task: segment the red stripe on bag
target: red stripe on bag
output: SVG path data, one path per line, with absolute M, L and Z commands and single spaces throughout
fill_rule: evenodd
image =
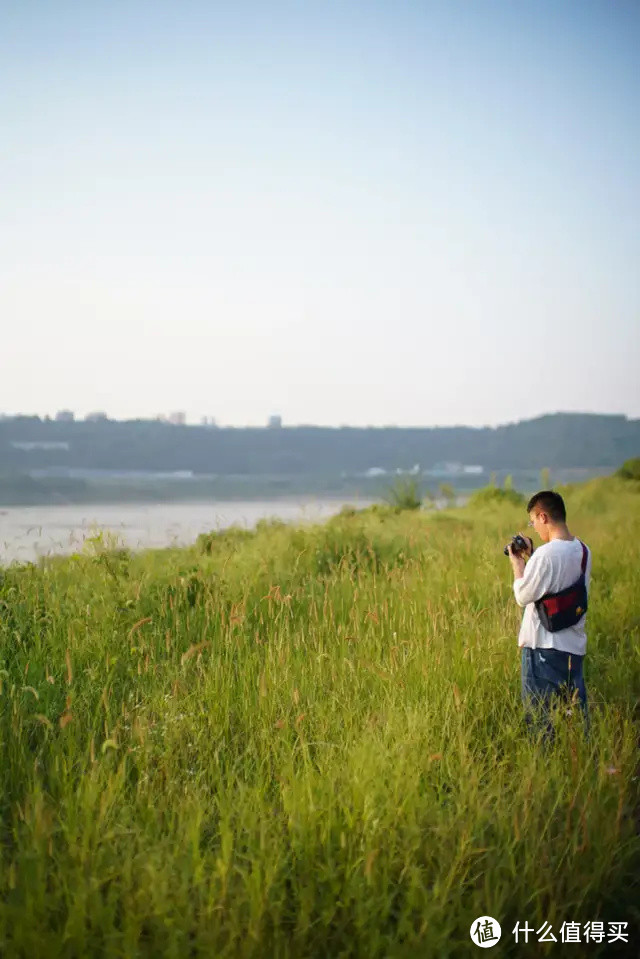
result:
M 580 594 L 578 590 L 572 590 L 571 592 L 561 596 L 550 597 L 542 600 L 549 616 L 555 615 L 568 609 L 576 607 L 580 601 Z

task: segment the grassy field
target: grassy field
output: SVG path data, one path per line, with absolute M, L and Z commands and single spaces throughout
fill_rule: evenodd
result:
M 468 930 L 476 916 L 495 916 L 504 933 L 494 955 L 637 954 L 640 857 L 638 759 L 640 667 L 640 496 L 637 483 L 598 480 L 567 491 L 570 527 L 591 545 L 594 558 L 586 673 L 593 725 L 588 743 L 571 718 L 559 726 L 556 744 L 550 751 L 525 737 L 519 700 L 518 611 L 512 597 L 510 568 L 501 547 L 527 521 L 523 506 L 497 502 L 440 513 L 395 512 L 382 508 L 340 516 L 321 527 L 301 529 L 263 522 L 254 534 L 233 529 L 202 540 L 197 548 L 132 554 L 96 539 L 78 556 L 4 570 L 0 587 L 0 954 L 4 957 L 200 956 L 437 957 L 476 955 Z M 561 945 L 562 922 L 628 921 L 631 945 Z M 515 921 L 538 928 L 550 922 L 559 944 L 514 944 Z

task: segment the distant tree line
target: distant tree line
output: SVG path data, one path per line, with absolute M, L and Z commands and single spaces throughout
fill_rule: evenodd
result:
M 32 469 L 58 467 L 101 469 L 177 471 L 223 475 L 276 475 L 360 473 L 372 467 L 387 469 L 433 468 L 437 463 L 454 462 L 483 466 L 484 471 L 514 469 L 615 467 L 640 453 L 640 421 L 616 415 L 558 413 L 495 428 L 448 427 L 444 428 L 332 428 L 309 426 L 274 428 L 219 428 L 174 425 L 156 421 L 54 422 L 30 416 L 0 419 L 0 473 L 22 473 Z M 68 448 L 19 448 L 14 443 L 68 443 Z

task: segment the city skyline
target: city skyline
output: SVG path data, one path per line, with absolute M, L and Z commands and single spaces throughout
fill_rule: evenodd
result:
M 554 410 L 542 412 L 536 416 L 523 418 L 518 420 L 507 420 L 493 424 L 488 423 L 478 426 L 462 422 L 454 424 L 423 423 L 407 425 L 390 422 L 359 424 L 344 421 L 339 424 L 286 421 L 278 414 L 267 414 L 261 422 L 226 423 L 209 414 L 196 414 L 190 417 L 184 410 L 178 411 L 160 412 L 153 416 L 134 415 L 129 417 L 116 417 L 103 410 L 99 411 L 78 412 L 70 410 L 59 410 L 54 413 L 24 412 L 10 412 L 0 411 L 0 420 L 25 419 L 36 418 L 43 422 L 81 423 L 102 421 L 118 423 L 135 422 L 161 422 L 170 425 L 204 427 L 220 429 L 231 428 L 245 429 L 266 428 L 301 428 L 308 427 L 326 429 L 340 428 L 401 429 L 475 428 L 496 428 L 553 416 L 587 416 L 625 419 L 630 422 L 637 421 L 640 417 L 634 417 L 622 412 L 605 412 L 594 410 Z

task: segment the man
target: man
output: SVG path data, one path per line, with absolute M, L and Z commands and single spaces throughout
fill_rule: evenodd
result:
M 524 552 L 515 552 L 512 543 L 509 547 L 509 555 L 514 575 L 514 592 L 516 601 L 524 610 L 518 641 L 521 652 L 522 698 L 529 727 L 534 726 L 534 708 L 541 707 L 545 715 L 545 739 L 553 739 L 553 730 L 548 713 L 552 703 L 562 698 L 576 700 L 588 723 L 586 690 L 583 675 L 583 662 L 586 649 L 585 613 L 574 625 L 551 632 L 544 626 L 535 604 L 544 596 L 561 592 L 577 583 L 583 568 L 588 591 L 591 574 L 591 554 L 578 539 L 571 534 L 567 525 L 565 503 L 557 492 L 545 490 L 535 494 L 528 503 L 529 524 L 544 543 L 533 552 L 533 542 L 527 538 L 529 545 Z

